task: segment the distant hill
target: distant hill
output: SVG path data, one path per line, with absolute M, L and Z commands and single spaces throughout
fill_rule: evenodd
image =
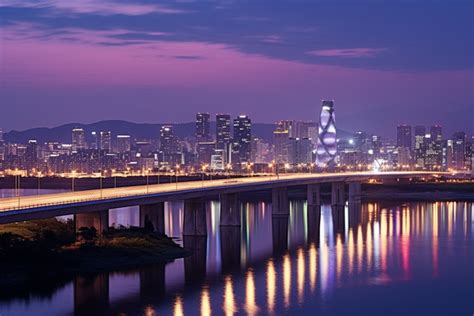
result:
M 113 135 L 122 134 L 129 134 L 135 139 L 158 139 L 160 134 L 160 129 L 163 124 L 136 123 L 120 120 L 108 120 L 89 124 L 71 123 L 52 128 L 34 128 L 22 131 L 17 131 L 13 130 L 4 134 L 4 138 L 7 142 L 18 143 L 26 143 L 31 139 L 36 139 L 39 143 L 55 141 L 65 143 L 71 143 L 71 132 L 73 128 L 83 128 L 88 138 L 90 137 L 92 131 L 111 131 Z M 276 125 L 269 123 L 252 123 L 252 132 L 253 136 L 258 137 L 267 142 L 272 142 L 272 135 Z M 175 128 L 174 131 L 177 136 L 181 138 L 193 136 L 195 131 L 195 122 L 179 123 L 173 124 Z M 343 138 L 350 137 L 351 134 L 342 130 L 338 130 L 338 137 Z M 215 122 L 211 122 L 211 131 L 215 131 Z

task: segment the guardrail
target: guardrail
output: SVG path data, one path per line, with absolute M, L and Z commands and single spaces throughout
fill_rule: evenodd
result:
M 136 196 L 161 193 L 169 193 L 179 191 L 177 185 L 176 188 L 164 191 L 154 192 L 150 192 L 148 187 L 143 187 L 144 193 L 138 192 L 127 194 L 108 194 L 105 196 L 98 192 L 93 192 L 98 195 L 90 198 L 72 199 L 67 199 L 63 201 L 44 203 L 21 205 L 21 197 L 18 198 L 18 204 L 19 205 L 2 209 L 0 204 L 0 213 L 11 211 L 15 211 L 50 206 L 66 205 L 91 201 L 98 201 Z M 224 181 L 224 184 L 233 185 L 244 183 L 247 183 L 242 179 L 254 179 L 255 181 L 247 182 L 250 184 L 259 182 L 259 180 L 265 181 L 292 180 L 292 179 L 297 180 L 306 178 L 310 178 L 316 174 L 308 174 L 304 177 L 299 178 L 290 176 L 292 174 L 281 174 L 278 178 L 271 175 L 268 177 L 251 177 L 235 179 L 229 179 L 228 181 Z M 149 186 L 151 187 L 158 185 L 173 185 L 173 183 L 167 183 L 165 184 L 155 184 Z M 214 185 L 208 186 L 208 188 L 218 187 L 222 183 L 217 183 Z M 182 187 L 187 182 L 181 182 L 181 186 L 180 190 L 187 189 Z M 330 176 L 345 176 L 342 172 L 341 174 L 334 174 Z M 188 189 L 200 189 L 200 187 L 193 187 Z M 358 176 L 369 176 L 366 174 L 361 174 Z M 83 191 L 76 191 L 83 193 L 89 190 L 85 190 Z M 110 190 L 114 188 L 106 188 L 105 190 Z M 192 181 L 192 183 L 197 183 L 197 181 Z M 417 174 L 412 174 L 410 175 L 414 176 Z M 15 197 L 11 197 L 13 200 Z M 121 187 L 122 189 L 126 187 Z

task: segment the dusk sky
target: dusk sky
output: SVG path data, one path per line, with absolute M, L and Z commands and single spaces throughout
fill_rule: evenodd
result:
M 0 128 L 6 130 L 59 125 L 72 122 L 88 123 L 108 119 L 122 119 L 137 122 L 163 123 L 192 121 L 196 112 L 247 114 L 256 122 L 273 122 L 280 119 L 317 120 L 321 99 L 334 99 L 338 126 L 347 130 L 361 129 L 394 138 L 396 125 L 401 123 L 429 125 L 442 124 L 448 134 L 458 129 L 474 134 L 474 1 L 377 1 L 207 1 L 134 1 L 66 0 L 39 1 L 25 0 L 0 0 Z

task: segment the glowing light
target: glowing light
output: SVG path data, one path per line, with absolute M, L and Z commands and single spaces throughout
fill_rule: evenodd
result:
M 175 299 L 174 304 L 173 316 L 184 316 L 183 304 L 181 296 L 177 295 Z
M 290 301 L 291 281 L 291 264 L 290 259 L 288 254 L 284 256 L 283 261 L 283 280 L 284 300 L 284 305 L 287 309 L 290 305 Z
M 268 313 L 273 315 L 274 311 L 275 303 L 276 281 L 276 272 L 273 261 L 274 260 L 270 259 L 267 264 L 267 299 Z
M 210 316 L 212 312 L 211 307 L 209 291 L 209 290 L 206 285 L 205 287 L 203 287 L 201 295 L 201 315 L 208 316 Z
M 249 270 L 247 273 L 246 282 L 246 301 L 245 308 L 248 315 L 255 315 L 259 312 L 259 308 L 256 303 L 256 299 L 255 286 L 253 271 Z
M 301 306 L 304 300 L 304 296 L 305 274 L 305 261 L 303 249 L 299 248 L 297 254 L 297 286 L 298 290 L 297 293 L 298 298 L 298 302 Z
M 309 250 L 309 268 L 310 282 L 310 286 L 311 292 L 314 292 L 316 284 L 317 272 L 317 255 L 316 248 L 314 243 L 312 243 Z
M 231 276 L 226 276 L 224 281 L 225 285 L 224 292 L 224 296 L 223 309 L 226 316 L 231 316 L 235 314 L 238 311 L 236 305 L 235 298 L 233 290 L 233 284 Z

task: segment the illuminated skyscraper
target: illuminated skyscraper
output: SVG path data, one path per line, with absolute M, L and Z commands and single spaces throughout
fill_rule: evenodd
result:
M 397 147 L 400 148 L 407 148 L 411 150 L 412 144 L 412 131 L 411 126 L 407 125 L 401 125 L 397 126 Z
M 195 129 L 196 139 L 199 141 L 209 141 L 210 137 L 210 114 L 208 113 L 197 113 L 196 116 L 196 131 Z
M 231 116 L 228 114 L 216 114 L 216 148 L 223 156 L 223 164 L 228 163 L 231 159 L 229 158 L 231 151 L 231 142 L 232 144 L 231 135 Z
M 117 146 L 117 152 L 120 153 L 126 153 L 130 151 L 131 149 L 131 139 L 130 135 L 117 135 L 117 142 L 116 140 Z
M 246 115 L 240 115 L 234 120 L 233 125 L 233 163 L 239 163 L 250 162 L 251 158 L 251 139 L 252 141 L 251 132 L 251 122 L 250 118 Z
M 72 147 L 73 151 L 76 151 L 81 149 L 85 149 L 87 146 L 86 147 L 85 133 L 83 129 L 81 128 L 74 128 L 72 131 Z
M 322 107 L 319 124 L 318 138 L 317 149 L 316 164 L 320 167 L 324 167 L 333 163 L 335 157 L 337 152 L 336 135 L 335 115 L 334 110 L 334 102 L 330 101 L 322 100 Z
M 112 151 L 112 135 L 110 131 L 100 131 L 99 136 L 99 149 L 104 150 L 110 152 Z

